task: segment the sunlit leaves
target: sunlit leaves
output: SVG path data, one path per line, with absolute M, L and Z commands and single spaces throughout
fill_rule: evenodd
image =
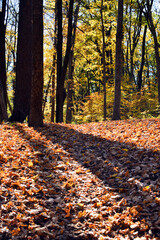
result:
M 1 153 L 0 154 L 0 189 L 1 217 L 0 236 L 3 234 L 9 238 L 20 237 L 26 235 L 28 239 L 41 238 L 54 239 L 58 239 L 65 236 L 80 237 L 88 238 L 105 239 L 111 236 L 114 239 L 129 237 L 136 238 L 144 238 L 153 239 L 158 236 L 159 222 L 160 213 L 159 208 L 160 204 L 159 191 L 160 186 L 159 181 L 159 137 L 160 123 L 158 119 L 148 120 L 132 120 L 95 123 L 76 125 L 54 124 L 46 124 L 39 132 L 33 129 L 24 124 L 16 124 L 12 125 L 2 124 L 0 128 Z

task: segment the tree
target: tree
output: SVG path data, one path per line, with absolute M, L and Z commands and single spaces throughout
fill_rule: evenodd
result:
M 25 0 L 27 1 L 20 0 L 19 11 L 19 15 L 18 36 L 17 51 L 16 72 L 16 79 L 15 90 L 14 103 L 14 107 L 12 115 L 9 120 L 9 121 L 13 122 L 15 121 L 19 122 L 23 122 L 29 114 L 30 108 L 31 85 L 32 73 L 32 37 L 31 16 L 32 18 L 31 4 L 32 0 Z
M 8 118 L 7 113 L 7 95 L 6 78 L 6 67 L 5 50 L 5 30 L 6 32 L 5 20 L 6 2 L 6 0 L 3 0 L 2 3 L 2 8 L 0 12 L 0 121 L 9 119 Z
M 55 116 L 55 90 L 56 74 L 56 44 L 57 38 L 56 40 L 57 26 L 57 11 L 56 0 L 55 3 L 55 19 L 54 34 L 54 42 L 53 44 L 54 48 L 53 59 L 52 74 L 52 82 L 51 97 L 51 122 L 54 122 Z
M 74 14 L 73 32 L 72 39 L 72 44 L 70 56 L 69 61 L 69 69 L 67 85 L 67 90 L 68 88 L 67 95 L 67 106 L 66 119 L 66 123 L 71 123 L 72 118 L 73 106 L 73 96 L 74 90 L 73 92 L 74 84 L 73 80 L 74 64 L 74 50 L 76 34 L 77 25 L 79 9 L 80 5 L 80 1 L 78 1 Z
M 57 0 L 57 21 L 58 27 L 57 32 L 58 30 L 57 39 L 57 80 L 56 99 L 56 122 L 63 122 L 63 107 L 65 96 L 65 92 L 64 85 L 67 69 L 69 61 L 70 53 L 71 49 L 72 29 L 72 24 L 73 10 L 74 0 L 70 0 L 69 8 L 68 13 L 68 24 L 67 43 L 66 50 L 62 67 L 62 0 Z
M 157 73 L 158 89 L 158 97 L 159 107 L 160 105 L 160 57 L 159 50 L 160 44 L 158 42 L 158 35 L 156 30 L 156 26 L 154 24 L 152 13 L 153 0 L 147 0 L 144 2 L 143 0 L 140 4 L 140 2 L 141 1 L 137 0 L 138 3 L 141 8 L 141 4 L 144 7 L 144 11 L 143 11 L 148 24 L 149 28 L 154 40 L 154 46 L 156 62 Z
M 33 51 L 32 60 L 32 74 L 31 95 L 31 102 L 30 107 L 29 122 L 29 126 L 38 127 L 43 126 L 43 114 L 42 110 L 43 94 L 43 0 L 33 0 L 32 3 L 32 12 L 33 16 L 32 25 L 32 53 Z
M 143 8 L 139 8 L 137 5 L 137 3 L 131 0 L 130 4 L 129 5 L 129 13 L 127 10 L 126 16 L 127 14 L 127 19 L 129 20 L 128 24 L 125 24 L 125 29 L 126 27 L 128 37 L 127 42 L 127 55 L 126 60 L 127 66 L 126 70 L 128 71 L 129 76 L 129 80 L 131 84 L 135 83 L 136 85 L 135 72 L 135 64 L 134 57 L 136 48 L 139 42 L 142 25 L 142 16 Z M 127 6 L 126 8 L 128 8 Z
M 145 25 L 144 30 L 143 36 L 142 51 L 141 63 L 140 70 L 138 72 L 137 81 L 137 85 L 138 91 L 140 91 L 142 86 L 142 74 L 144 65 L 145 57 L 145 45 L 146 37 L 147 29 L 147 25 Z
M 103 11 L 103 0 L 101 0 L 101 7 L 100 11 L 101 15 L 101 23 L 102 27 L 101 25 L 102 31 L 102 54 L 103 70 L 103 84 L 104 100 L 104 108 L 103 106 L 104 114 L 104 120 L 106 120 L 106 67 L 105 52 L 105 37 L 104 26 Z
M 57 81 L 56 98 L 56 122 L 63 122 L 63 94 L 64 84 L 61 79 L 62 67 L 62 0 L 58 0 L 56 1 L 57 11 L 57 47 Z
M 119 0 L 118 3 L 118 14 L 117 25 L 116 42 L 116 52 L 115 69 L 115 87 L 114 100 L 113 115 L 112 120 L 119 120 L 120 118 L 120 106 L 121 92 L 121 88 L 122 70 L 122 49 L 123 31 L 123 0 Z

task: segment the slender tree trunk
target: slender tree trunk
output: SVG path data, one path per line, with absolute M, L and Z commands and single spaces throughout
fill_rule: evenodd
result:
M 56 73 L 56 52 L 57 54 L 56 50 L 57 38 L 56 39 L 57 29 L 57 3 L 55 0 L 55 19 L 54 34 L 54 41 L 53 48 L 54 46 L 53 62 L 52 69 L 53 67 L 52 72 L 52 81 L 51 96 L 51 122 L 54 122 L 55 116 L 55 89 Z
M 69 64 L 69 74 L 68 78 L 69 78 L 68 82 L 68 86 L 67 103 L 67 108 L 66 119 L 66 123 L 71 123 L 73 110 L 73 95 L 74 91 L 73 90 L 74 84 L 73 80 L 74 64 L 74 46 L 75 42 L 76 32 L 78 17 L 80 2 L 80 0 L 79 0 L 77 6 L 75 10 L 74 17 L 74 28 L 72 39 L 72 47 L 70 55 Z
M 142 75 L 144 64 L 145 50 L 145 44 L 147 29 L 147 25 L 145 25 L 143 37 L 142 50 L 142 56 L 140 70 L 139 69 L 138 74 L 137 79 L 138 77 L 137 81 L 137 85 L 138 91 L 140 91 L 142 86 Z
M 130 24 L 129 29 L 129 39 L 130 57 L 130 71 L 129 68 L 128 68 L 130 80 L 131 83 L 135 83 L 136 85 L 136 81 L 134 71 L 134 55 L 136 47 L 139 41 L 139 37 L 141 32 L 142 20 L 142 16 L 143 8 L 141 7 L 137 8 L 137 22 L 135 26 L 132 26 L 132 5 L 133 1 L 131 0 L 130 8 L 129 13 Z
M 52 69 L 50 74 L 47 86 L 45 93 L 45 94 L 43 102 L 42 107 L 43 117 L 44 115 L 45 109 L 47 101 L 48 96 L 51 83 L 52 77 L 52 75 L 53 69 Z
M 23 122 L 29 114 L 30 108 L 31 85 L 32 73 L 32 45 L 31 16 L 31 4 L 32 0 L 20 0 L 19 13 L 18 37 L 17 50 L 16 76 L 15 91 L 14 103 L 14 107 L 12 115 L 9 119 L 9 121 L 14 122 Z
M 30 112 L 29 119 L 29 126 L 38 127 L 44 126 L 43 125 L 43 115 L 42 111 L 43 95 L 43 0 L 32 0 L 32 4 L 33 20 L 32 26 L 33 46 L 33 56 L 32 77 L 31 98 Z
M 120 107 L 121 93 L 121 89 L 122 71 L 122 49 L 123 31 L 123 0 L 119 0 L 118 3 L 118 16 L 117 25 L 116 42 L 116 52 L 115 69 L 115 85 L 114 102 L 113 115 L 112 120 L 119 120 L 120 118 Z
M 55 80 L 56 72 L 55 74 L 56 62 L 56 55 L 54 55 L 53 60 L 53 67 L 52 78 L 52 82 L 51 97 L 51 122 L 54 122 L 55 116 L 55 84 L 56 78 Z
M 152 11 L 151 11 L 153 3 L 153 0 L 151 1 L 147 0 L 145 6 L 144 5 L 145 9 L 145 12 L 144 12 L 146 20 L 147 20 L 150 31 L 152 34 L 154 41 L 154 45 L 156 60 L 157 73 L 158 89 L 158 96 L 159 108 L 160 106 L 160 61 L 159 46 L 156 30 L 155 26 L 153 22 Z M 137 1 L 139 5 L 140 8 L 142 3 L 143 4 L 144 4 L 143 2 L 140 4 L 139 0 L 137 0 Z
M 8 118 L 7 112 L 6 105 L 5 101 L 3 88 L 1 82 L 0 85 L 0 121 L 1 123 L 4 119 L 6 121 Z
M 57 81 L 56 98 L 56 122 L 63 122 L 63 90 L 64 86 L 62 82 L 61 84 L 62 63 L 62 0 L 58 0 L 56 1 L 57 9 L 57 26 L 58 24 L 57 31 Z
M 151 15 L 149 20 L 150 22 L 150 30 L 153 36 L 154 40 L 155 55 L 156 57 L 157 73 L 158 89 L 158 100 L 160 106 L 160 59 L 159 50 L 159 46 L 157 38 L 157 36 L 154 24 L 153 23 L 152 15 Z
M 57 50 L 57 82 L 56 101 L 56 122 L 63 122 L 63 106 L 65 98 L 65 92 L 64 85 L 67 69 L 68 64 L 70 55 L 71 48 L 72 28 L 72 24 L 73 8 L 74 0 L 70 0 L 69 10 L 68 17 L 68 27 L 67 40 L 67 44 L 66 51 L 62 68 L 62 2 L 61 0 L 57 0 L 57 11 L 58 31 Z
M 72 50 L 70 55 L 69 66 L 69 71 L 67 85 L 68 83 L 67 89 L 68 87 L 67 96 L 67 108 L 66 119 L 66 123 L 71 123 L 72 118 L 73 104 L 72 98 L 73 92 L 73 70 L 74 72 L 73 67 L 74 69 L 73 62 L 73 50 Z
M 6 0 L 3 0 L 2 3 L 2 10 L 0 13 L 0 121 L 9 119 L 8 118 L 7 113 L 7 95 L 6 78 L 6 66 L 5 49 L 5 33 L 6 27 L 4 23 L 5 19 L 5 18 Z
M 105 122 L 106 118 L 106 68 L 105 53 L 105 36 L 104 27 L 103 12 L 103 0 L 101 0 L 101 7 L 100 11 L 101 17 L 101 22 L 102 36 L 102 40 L 103 44 L 102 49 L 102 54 L 103 70 L 103 91 L 104 97 L 103 101 L 104 99 L 103 108 L 103 117 Z

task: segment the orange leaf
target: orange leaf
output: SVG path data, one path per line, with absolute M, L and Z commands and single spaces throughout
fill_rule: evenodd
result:
M 85 216 L 86 215 L 86 211 L 85 210 L 83 211 L 78 212 L 78 218 L 81 218 Z
M 28 167 L 33 167 L 33 162 L 29 161 L 31 162 L 28 162 Z
M 77 175 L 78 174 L 82 172 L 82 169 L 79 167 L 76 171 Z
M 17 236 L 21 230 L 20 229 L 19 227 L 17 228 L 13 230 L 12 229 L 12 234 L 13 236 Z
M 63 210 L 66 212 L 66 217 L 65 215 L 66 219 L 68 217 L 70 217 L 70 213 L 72 206 L 72 204 L 70 202 L 67 206 L 67 208 Z
M 142 190 L 144 191 L 148 191 L 146 192 L 150 191 L 150 186 L 146 186 L 145 187 L 144 186 Z
M 84 207 L 84 204 L 82 203 L 77 203 L 78 206 L 82 208 Z

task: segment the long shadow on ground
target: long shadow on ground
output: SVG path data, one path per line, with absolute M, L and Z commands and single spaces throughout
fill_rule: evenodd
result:
M 28 140 L 31 145 L 35 150 L 41 151 L 38 156 L 41 167 L 37 172 L 43 180 L 49 180 L 47 175 L 52 163 L 53 173 L 50 183 L 48 186 L 49 191 L 44 196 L 44 193 L 38 193 L 40 198 L 46 200 L 46 206 L 52 213 L 52 218 L 46 219 L 45 225 L 51 233 L 53 229 L 56 233 L 55 237 L 48 235 L 48 239 L 98 239 L 101 234 L 108 239 L 116 239 L 117 236 L 123 237 L 128 236 L 128 239 L 134 239 L 137 237 L 146 237 L 146 239 L 159 239 L 160 235 L 159 231 L 160 229 L 159 192 L 160 182 L 160 153 L 157 151 L 153 151 L 143 148 L 138 148 L 136 145 L 123 143 L 116 141 L 109 141 L 104 138 L 95 136 L 91 134 L 84 134 L 69 127 L 57 124 L 50 124 L 42 128 L 34 129 L 48 140 L 52 142 L 55 152 L 48 148 L 46 142 L 36 140 L 30 137 L 25 130 L 22 125 L 17 125 L 16 127 L 22 136 Z M 42 221 L 37 218 L 37 224 L 44 225 L 44 220 Z M 42 234 L 41 239 L 46 239 Z M 107 194 L 111 199 L 106 198 Z M 55 183 L 51 180 L 55 178 Z M 113 224 L 109 224 L 112 220 Z M 47 158 L 44 157 L 47 153 Z M 93 216 L 92 212 L 96 213 Z

